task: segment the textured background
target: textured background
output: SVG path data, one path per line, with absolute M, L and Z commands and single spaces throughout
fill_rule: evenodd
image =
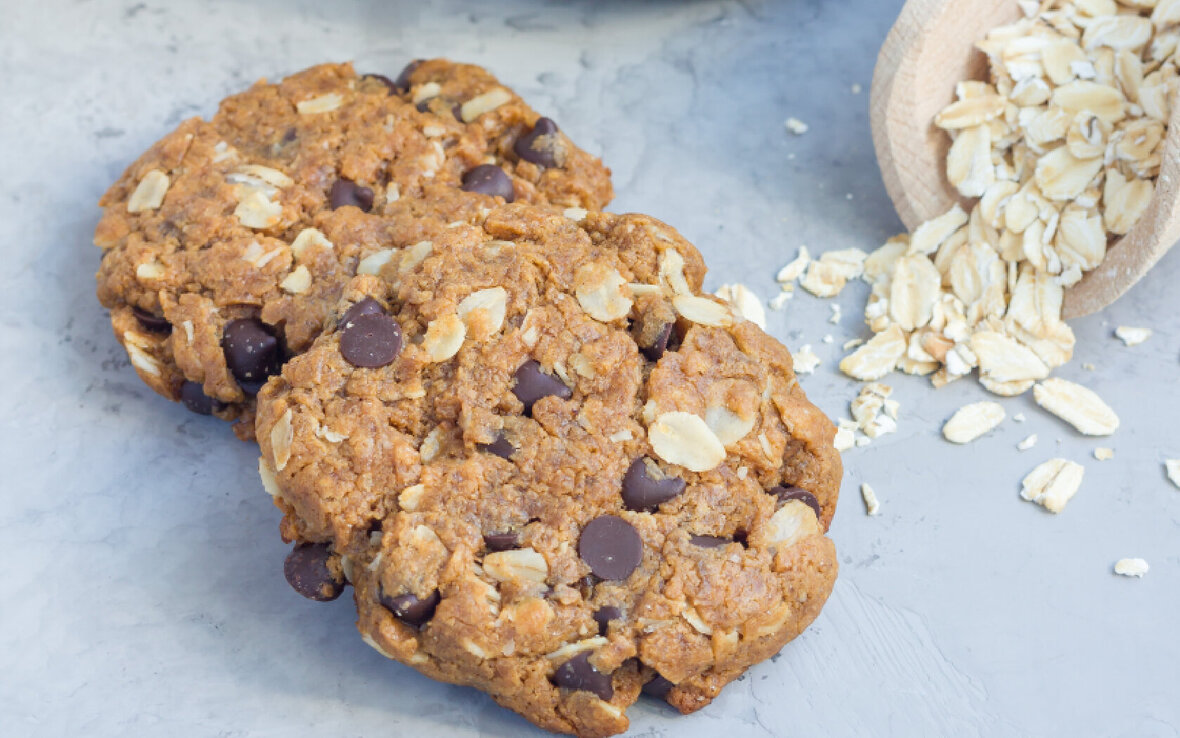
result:
M 362 69 L 395 74 L 411 57 L 445 55 L 486 65 L 615 169 L 616 210 L 641 210 L 671 222 L 700 247 L 712 267 L 708 287 L 739 280 L 770 298 L 774 273 L 804 242 L 814 250 L 877 246 L 899 227 L 879 179 L 869 139 L 867 106 L 873 59 L 901 0 L 694 2 L 379 2 L 4 0 L 0 39 L 0 329 L 0 528 L 6 551 L 0 610 L 0 734 L 45 736 L 384 735 L 520 736 L 538 732 L 473 690 L 434 683 L 380 657 L 356 636 L 349 598 L 322 606 L 299 598 L 283 581 L 278 516 L 256 479 L 254 447 L 235 441 L 225 426 L 159 400 L 137 381 L 93 297 L 95 200 L 128 162 L 186 116 L 211 114 L 220 98 L 263 76 L 278 76 L 322 60 L 358 59 Z M 1176 735 L 1180 728 L 1180 493 L 1163 478 L 1161 459 L 1180 456 L 1178 249 L 1108 314 L 1076 322 L 1078 357 L 1058 374 L 1090 384 L 1122 415 L 1123 429 L 1112 439 L 1086 440 L 1021 397 L 1003 404 L 1029 417 L 964 448 L 944 443 L 937 429 L 956 407 L 986 394 L 970 381 L 933 393 L 921 378 L 891 378 L 902 404 L 901 432 L 848 454 L 844 498 L 832 530 L 843 568 L 834 595 L 814 627 L 695 716 L 681 717 L 646 701 L 631 710 L 636 736 Z M 844 415 L 857 386 L 834 370 L 843 340 L 866 333 L 858 317 L 866 289 L 858 283 L 843 293 L 844 323 L 830 326 L 828 304 L 803 294 L 770 319 L 770 330 L 794 349 L 809 342 L 826 362 L 803 385 L 827 412 Z M 1077 497 L 1058 518 L 1018 498 L 1019 479 L 1052 454 L 1084 462 L 1088 475 Z M 1114 577 L 1110 566 L 1123 556 L 1144 556 L 1154 568 L 1142 581 Z M 1148 343 L 1129 350 L 1109 335 L 1124 322 L 1157 330 Z M 863 480 L 877 487 L 883 511 L 867 518 L 856 490 Z M 792 138 L 782 125 L 790 114 L 811 124 L 810 134 Z M 1112 445 L 1117 458 L 1100 464 L 1088 456 L 1095 445 Z M 1041 435 L 1037 448 L 1020 454 L 1014 444 L 1031 431 Z

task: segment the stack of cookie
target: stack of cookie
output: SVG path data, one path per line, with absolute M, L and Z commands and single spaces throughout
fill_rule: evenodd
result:
M 356 74 L 350 65 L 323 65 L 227 99 L 211 121 L 189 120 L 143 155 L 105 195 L 95 243 L 103 249 L 98 293 L 137 373 L 155 390 L 197 412 L 232 420 L 239 437 L 259 440 L 262 482 L 283 514 L 281 535 L 295 544 L 284 569 L 293 588 L 311 599 L 332 600 L 353 585 L 362 637 L 379 652 L 438 679 L 474 686 L 546 729 L 591 737 L 626 730 L 625 709 L 645 691 L 686 713 L 701 708 L 749 666 L 775 653 L 817 617 L 838 570 L 833 545 L 826 536 L 842 476 L 831 423 L 803 396 L 786 349 L 726 303 L 700 292 L 705 269 L 699 253 L 672 228 L 649 217 L 601 213 L 612 193 L 608 170 L 482 69 L 438 60 L 412 64 L 396 78 Z

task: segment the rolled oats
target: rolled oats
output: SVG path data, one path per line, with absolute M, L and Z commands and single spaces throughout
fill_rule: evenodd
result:
M 1139 558 L 1124 558 L 1117 561 L 1114 566 L 1114 572 L 1119 575 L 1130 577 L 1142 578 L 1149 570 L 1149 566 L 1145 559 Z
M 137 213 L 159 209 L 170 185 L 169 176 L 161 170 L 153 169 L 146 173 L 139 182 L 127 202 L 127 212 L 132 213 Z
M 1080 464 L 1060 458 L 1055 458 L 1044 462 L 1038 466 L 1023 479 L 1021 497 L 1026 500 L 1040 504 L 1053 513 L 1060 513 L 1078 490 L 1083 479 L 1084 469 Z
M 655 453 L 666 462 L 683 466 L 691 471 L 700 472 L 711 470 L 721 463 L 726 455 L 725 447 L 705 421 L 699 416 L 679 411 L 662 413 L 648 429 L 648 438 Z
M 1080 385 L 1055 377 L 1037 383 L 1034 389 L 1034 398 L 1039 405 L 1051 413 L 1071 424 L 1080 432 L 1086 435 L 1100 436 L 1113 434 L 1119 425 L 1119 419 L 1115 413 L 1096 393 Z
M 958 409 L 943 426 L 942 433 L 947 440 L 959 444 L 966 444 L 978 438 L 992 430 L 1000 424 L 1005 417 L 1005 412 L 1002 406 L 995 402 L 988 401 L 968 404 Z
M 874 489 L 867 483 L 862 483 L 860 489 L 862 497 L 864 501 L 867 515 L 874 516 L 879 513 L 880 505 Z
M 1118 326 L 1115 331 L 1115 336 L 1124 342 L 1126 346 L 1130 347 L 1138 345 L 1146 341 L 1152 334 L 1152 330 L 1147 328 L 1127 326 Z

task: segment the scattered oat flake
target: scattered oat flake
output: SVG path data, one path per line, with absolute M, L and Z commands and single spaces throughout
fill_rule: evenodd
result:
M 906 336 L 899 326 L 893 325 L 875 336 L 841 361 L 839 365 L 840 370 L 850 377 L 864 381 L 872 381 L 882 378 L 890 372 L 905 353 L 907 345 Z
M 862 483 L 861 488 L 861 494 L 864 500 L 867 514 L 871 516 L 877 515 L 879 511 L 879 502 L 874 490 L 868 483 Z
M 1017 444 L 1018 450 L 1023 451 L 1029 450 L 1036 445 L 1038 438 L 1036 434 L 1031 434 Z
M 1114 449 L 1107 447 L 1098 447 L 1093 450 L 1093 455 L 1096 460 L 1103 461 L 1114 458 Z
M 783 291 L 767 302 L 767 305 L 773 310 L 778 311 L 783 309 L 788 301 L 790 301 L 793 297 L 793 293 L 788 291 Z
M 949 441 L 959 444 L 966 444 L 989 432 L 1001 423 L 1005 416 L 1005 411 L 999 403 L 987 401 L 968 404 L 958 409 L 943 427 L 942 431 L 945 438 Z
M 1014 422 L 1022 423 L 1026 421 L 1026 416 L 1022 413 L 1016 413 L 1013 417 Z
M 1117 561 L 1114 566 L 1114 572 L 1119 575 L 1130 577 L 1142 578 L 1149 570 L 1149 566 L 1145 559 L 1139 558 L 1124 558 Z
M 834 338 L 831 334 L 827 334 L 822 337 L 822 342 L 826 344 L 830 344 L 834 342 Z
M 799 278 L 807 267 L 811 260 L 809 252 L 805 245 L 801 245 L 796 258 L 780 269 L 776 276 L 776 281 L 783 283 L 793 282 Z
M 860 338 L 854 338 L 847 341 L 842 345 L 842 349 L 846 351 L 850 350 L 864 344 L 865 343 L 864 339 Z
M 854 447 L 856 438 L 854 429 L 855 423 L 850 427 L 841 423 L 838 427 L 834 438 L 833 445 L 836 450 L 842 452 L 850 449 Z
M 1119 326 L 1115 331 L 1115 336 L 1123 341 L 1126 346 L 1130 347 L 1138 345 L 1147 340 L 1152 334 L 1152 330 L 1147 328 L 1126 326 Z
M 839 303 L 834 303 L 830 305 L 831 315 L 829 318 L 829 323 L 836 324 L 840 323 L 842 316 L 842 309 Z
M 794 362 L 794 370 L 796 374 L 811 374 L 820 365 L 821 361 L 819 357 L 813 352 L 810 344 L 802 346 L 793 356 Z
M 1180 459 L 1169 459 L 1164 462 L 1166 472 L 1168 477 L 1177 488 L 1180 488 Z
M 1042 463 L 1026 476 L 1022 482 L 1021 498 L 1039 504 L 1054 514 L 1061 512 L 1078 490 L 1083 479 L 1085 469 L 1080 464 L 1061 458 L 1054 458 Z
M 766 326 L 765 314 L 760 299 L 752 290 L 740 283 L 724 284 L 713 294 L 730 303 L 738 311 L 741 316 L 764 330 Z
M 794 117 L 789 117 L 785 122 L 786 127 L 793 135 L 802 135 L 807 133 L 809 129 L 808 125 L 802 121 Z
M 1119 426 L 1119 419 L 1113 410 L 1093 391 L 1075 383 L 1059 378 L 1051 378 L 1034 385 L 1034 397 L 1038 405 L 1074 426 L 1077 430 L 1085 435 L 1098 436 L 1111 435 Z

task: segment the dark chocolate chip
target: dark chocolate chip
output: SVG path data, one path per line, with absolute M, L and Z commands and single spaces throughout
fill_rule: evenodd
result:
M 673 328 L 673 323 L 666 323 L 657 335 L 654 341 L 649 346 L 641 347 L 641 351 L 646 358 L 651 361 L 658 361 L 666 352 Z
M 642 689 L 642 693 L 662 700 L 666 700 L 668 694 L 675 685 L 671 682 L 657 673 L 654 678 L 643 685 Z
M 203 386 L 198 382 L 186 381 L 181 385 L 180 394 L 181 401 L 188 410 L 201 415 L 210 415 L 216 410 L 221 409 L 221 403 L 206 395 L 203 391 Z
M 572 395 L 572 390 L 557 378 L 545 373 L 538 362 L 530 359 L 520 366 L 514 374 L 515 384 L 512 390 L 515 396 L 523 403 L 525 414 L 531 414 L 534 404 L 539 400 L 548 396 L 556 396 L 562 399 L 569 399 Z
M 285 131 L 281 141 L 282 144 L 289 144 L 295 141 L 297 137 L 297 129 L 294 127 L 290 127 Z
M 170 333 L 172 329 L 171 323 L 165 318 L 154 314 L 138 307 L 132 307 L 133 313 L 138 322 L 145 330 L 155 333 Z
M 281 368 L 281 360 L 279 344 L 270 327 L 255 318 L 245 318 L 231 321 L 226 325 L 222 340 L 222 346 L 228 368 L 246 394 L 254 396 L 270 376 L 279 372 Z
M 519 548 L 520 544 L 520 538 L 518 533 L 514 532 L 507 532 L 505 533 L 499 533 L 485 534 L 483 537 L 485 544 L 489 550 L 494 552 L 510 550 Z
M 340 328 L 344 328 L 361 316 L 369 314 L 386 314 L 381 305 L 373 297 L 366 297 L 348 309 L 341 318 L 338 324 Z
M 599 608 L 593 615 L 593 619 L 598 623 L 598 632 L 600 636 L 605 636 L 608 631 L 609 622 L 621 618 L 622 614 L 621 609 L 615 606 L 607 605 Z
M 708 535 L 691 535 L 690 542 L 697 546 L 705 548 L 717 548 L 729 543 L 732 539 L 728 538 Z
M 502 168 L 493 164 L 484 164 L 475 167 L 463 175 L 461 188 L 465 191 L 501 197 L 508 203 L 514 202 L 514 190 L 512 181 Z
M 354 366 L 370 368 L 383 367 L 393 362 L 401 351 L 403 340 L 399 323 L 384 314 L 369 313 L 356 317 L 347 323 L 340 333 L 340 351 L 343 357 Z
M 558 127 L 554 121 L 543 116 L 536 122 L 531 131 L 518 138 L 514 145 L 514 152 L 522 159 L 549 168 L 561 166 L 564 153 L 560 139 L 557 135 Z
M 297 544 L 287 556 L 284 565 L 284 574 L 291 587 L 302 596 L 317 601 L 330 601 L 339 597 L 344 588 L 344 579 L 332 574 L 328 564 L 332 553 L 327 543 L 311 543 L 309 544 Z
M 362 80 L 372 80 L 378 82 L 386 87 L 389 94 L 394 94 L 399 91 L 395 82 L 386 76 L 380 74 L 370 73 L 362 75 Z
M 417 103 L 415 107 L 420 112 L 424 113 L 429 112 L 430 108 L 431 102 L 437 98 L 431 97 L 422 100 Z
M 329 196 L 330 205 L 333 210 L 347 206 L 354 206 L 367 213 L 372 209 L 374 198 L 374 193 L 372 189 L 357 184 L 351 180 L 341 177 L 332 185 Z
M 477 449 L 482 452 L 490 453 L 505 459 L 510 459 L 516 450 L 508 440 L 504 433 L 499 432 L 495 441 L 485 444 L 482 443 L 476 444 Z
M 613 515 L 603 515 L 589 522 L 582 531 L 578 543 L 579 556 L 591 569 L 593 573 L 603 579 L 614 580 L 625 580 L 637 567 L 642 560 L 643 550 L 643 542 L 635 528 L 623 519 Z
M 677 477 L 669 477 L 657 480 L 650 477 L 644 460 L 641 456 L 632 463 L 623 477 L 621 493 L 624 505 L 627 509 L 635 511 L 653 511 L 662 503 L 675 497 L 683 492 L 686 487 L 685 481 Z
M 406 624 L 415 627 L 419 627 L 428 621 L 433 615 L 440 600 L 440 593 L 436 590 L 423 600 L 412 594 L 407 594 L 391 597 L 381 594 L 380 603 L 393 614 L 397 619 Z
M 463 119 L 461 109 L 462 111 L 462 103 L 455 103 L 451 109 L 452 116 L 459 122 L 465 122 Z
M 553 681 L 556 686 L 568 689 L 591 692 L 603 700 L 610 700 L 613 696 L 613 689 L 611 676 L 600 672 L 589 663 L 590 651 L 583 651 L 566 661 L 557 668 L 553 676 Z
M 798 500 L 803 502 L 812 508 L 818 518 L 822 518 L 822 511 L 817 499 L 814 495 L 798 487 L 793 487 L 777 486 L 770 489 L 769 493 L 777 497 L 781 505 L 793 500 Z
M 409 90 L 411 82 L 410 78 L 413 73 L 423 62 L 420 58 L 410 62 L 399 74 L 394 84 L 399 92 L 405 92 Z

